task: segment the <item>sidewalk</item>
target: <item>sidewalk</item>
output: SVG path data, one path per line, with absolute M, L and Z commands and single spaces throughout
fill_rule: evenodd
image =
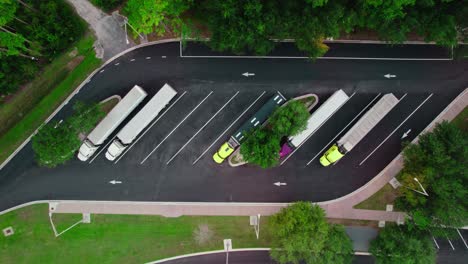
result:
M 131 202 L 109 201 L 51 201 L 49 210 L 53 213 L 81 213 L 104 214 L 131 214 L 162 215 L 168 217 L 177 217 L 183 215 L 222 215 L 226 216 L 233 215 L 272 215 L 288 205 L 288 203 L 212 203 L 204 202 L 200 203 L 182 202 Z M 399 221 L 404 221 L 405 214 L 401 212 L 393 212 L 370 210 L 354 209 L 353 206 L 367 199 L 380 189 L 391 179 L 396 176 L 403 166 L 403 158 L 400 154 L 391 162 L 375 177 L 365 185 L 350 194 L 334 200 L 316 203 L 326 211 L 328 218 L 336 218 L 380 221 L 380 220 L 396 222 Z M 468 87 L 432 121 L 422 133 L 431 131 L 437 123 L 445 120 L 450 121 L 458 115 L 468 104 Z M 413 143 L 417 142 L 418 138 L 416 138 Z
M 117 20 L 114 16 L 106 14 L 92 4 L 87 0 L 67 0 L 74 8 L 80 17 L 86 21 L 94 32 L 97 38 L 96 51 L 97 57 L 101 58 L 105 61 L 125 50 L 136 45 L 130 38 L 129 40 L 129 44 L 126 43 L 126 34 L 124 30 L 122 22 Z

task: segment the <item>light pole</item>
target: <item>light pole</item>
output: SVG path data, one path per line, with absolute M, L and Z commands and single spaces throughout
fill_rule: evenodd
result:
M 412 179 L 415 180 L 419 185 L 423 191 L 423 192 L 410 188 L 404 185 L 401 185 L 404 187 L 420 194 L 427 196 L 429 196 L 428 194 L 422 185 L 416 177 Z

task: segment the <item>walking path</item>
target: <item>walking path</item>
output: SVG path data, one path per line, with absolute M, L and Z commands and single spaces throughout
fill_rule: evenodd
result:
M 129 40 L 129 44 L 126 43 L 126 34 L 123 27 L 123 18 L 118 15 L 108 15 L 96 7 L 87 0 L 67 0 L 75 9 L 80 17 L 82 17 L 89 25 L 94 32 L 97 38 L 97 42 L 95 45 L 97 57 L 101 58 L 105 61 L 125 50 L 136 45 L 130 38 Z
M 60 213 L 83 213 L 106 214 L 137 214 L 160 215 L 171 217 L 175 217 L 183 215 L 253 215 L 259 214 L 264 215 L 270 215 L 275 213 L 289 204 L 287 203 L 201 203 L 179 202 L 126 202 L 104 201 L 58 201 L 51 204 L 51 212 Z M 402 168 L 403 164 L 403 156 L 400 154 L 390 163 L 375 177 L 365 185 L 352 193 L 337 199 L 329 201 L 317 203 L 325 210 L 329 218 L 359 219 L 361 220 L 390 221 L 395 222 L 404 221 L 405 214 L 401 212 L 393 212 L 370 210 L 354 209 L 353 206 L 367 199 L 380 189 L 394 177 L 395 177 Z M 468 104 L 468 87 L 432 121 L 422 133 L 431 131 L 437 123 L 445 120 L 449 121 L 456 117 Z M 418 139 L 416 138 L 412 143 L 416 143 Z

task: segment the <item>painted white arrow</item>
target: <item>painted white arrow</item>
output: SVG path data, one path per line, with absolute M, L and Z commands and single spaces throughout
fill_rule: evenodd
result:
M 287 183 L 277 182 L 275 182 L 274 185 L 279 186 L 283 186 L 287 185 Z
M 402 139 L 406 138 L 408 136 L 411 131 L 411 129 L 410 129 L 404 133 L 401 138 Z
M 123 182 L 119 181 L 113 180 L 108 182 L 112 184 L 114 185 L 115 184 L 120 184 Z
M 384 76 L 384 77 L 390 79 L 391 78 L 395 78 L 396 76 L 397 75 L 387 74 L 385 75 Z
M 251 76 L 255 76 L 255 73 L 252 73 L 246 72 L 242 74 L 243 76 L 247 77 Z

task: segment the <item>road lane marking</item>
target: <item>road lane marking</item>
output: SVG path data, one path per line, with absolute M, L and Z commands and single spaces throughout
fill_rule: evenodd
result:
M 142 160 L 140 164 L 142 164 L 152 155 L 173 132 L 189 117 L 200 105 L 204 103 L 209 96 L 213 93 L 213 91 L 209 91 L 211 92 L 187 115 L 183 118 L 175 128 L 161 141 L 148 155 Z
M 290 157 L 294 155 L 297 150 L 302 147 L 302 145 L 306 143 L 310 138 L 312 136 L 322 127 L 325 123 L 349 101 L 356 93 L 355 91 L 344 103 L 343 105 L 330 116 L 311 134 L 296 148 L 292 151 L 292 153 L 287 156 L 280 164 L 280 166 L 284 164 Z
M 175 100 L 158 118 L 148 127 L 145 130 L 127 149 L 122 153 L 114 163 L 115 164 L 133 147 L 151 128 L 170 110 L 187 92 L 187 91 L 183 91 L 185 92 Z
M 179 149 L 167 162 L 166 165 L 167 165 L 185 148 L 201 131 L 218 115 L 239 93 L 239 90 L 218 110 L 198 131 Z
M 132 62 L 136 60 L 134 59 L 129 60 Z
M 116 135 L 105 145 L 103 146 L 105 147 L 100 148 L 99 152 L 95 155 L 94 156 L 90 161 L 89 164 L 91 164 L 98 156 L 112 141 L 113 143 L 113 140 L 118 136 Z
M 371 104 L 382 94 L 380 93 L 372 100 L 346 125 L 338 134 L 321 149 L 306 165 L 307 167 L 314 159 L 315 161 L 316 157 L 320 155 L 324 150 L 325 149 L 349 126 L 359 117 L 360 117 L 363 112 L 368 109 Z
M 193 165 L 199 161 L 213 146 L 238 120 L 257 102 L 266 92 L 267 91 L 263 91 L 246 109 L 223 131 L 212 143 L 192 164 Z
M 106 70 L 102 69 L 102 70 L 98 72 L 101 73 L 102 73 Z
M 151 59 L 151 57 L 146 57 L 147 60 Z
M 392 135 L 417 111 L 434 95 L 431 93 L 414 111 L 397 126 L 380 144 L 360 163 L 359 164 L 360 167 L 368 158 L 372 156 L 372 154 L 376 152 Z M 403 97 L 398 101 L 400 102 L 405 97 Z M 406 97 L 406 94 L 405 95 Z
M 464 238 L 459 230 L 460 229 L 456 229 L 464 244 L 467 249 L 468 249 L 468 246 Z
M 166 58 L 166 56 L 161 56 L 162 58 Z
M 113 65 L 117 66 L 121 63 L 118 62 Z

